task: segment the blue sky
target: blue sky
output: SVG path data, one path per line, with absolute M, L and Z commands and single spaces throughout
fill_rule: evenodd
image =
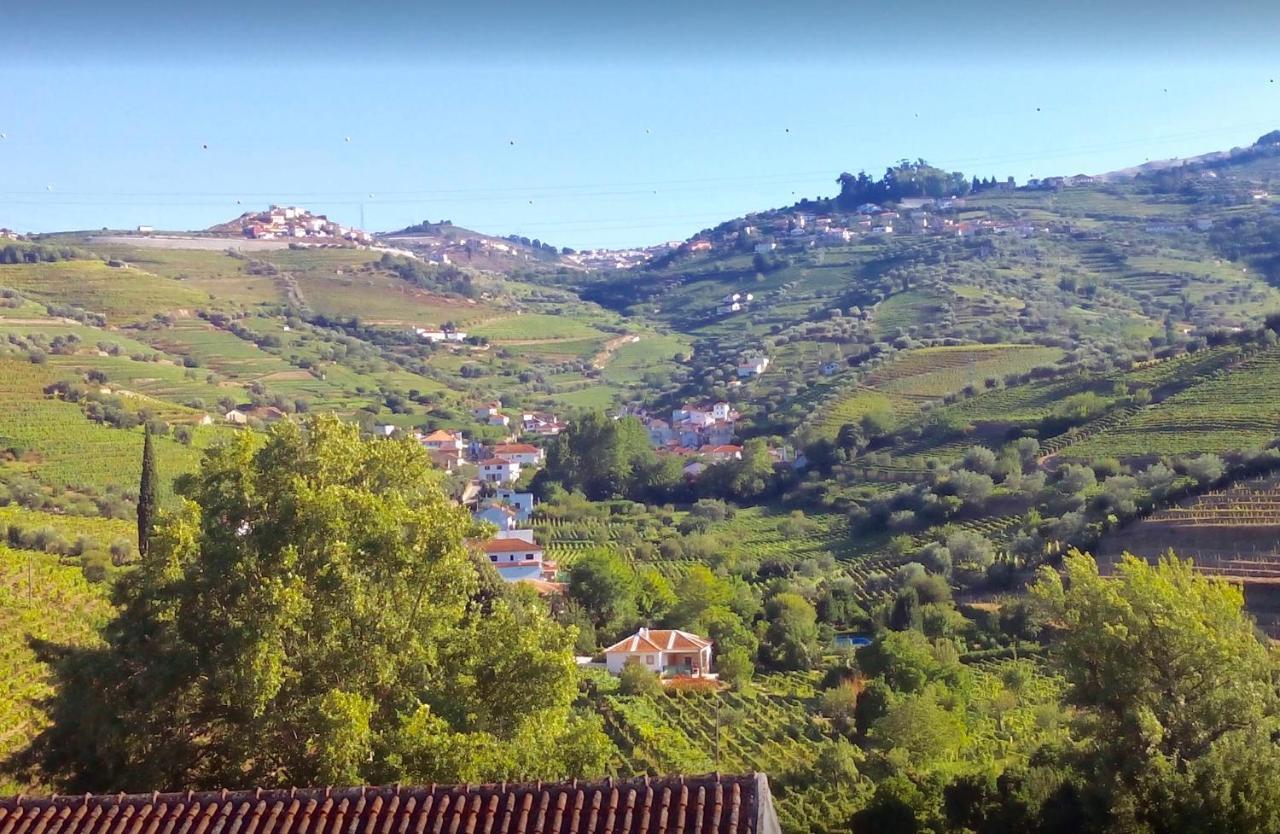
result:
M 644 244 L 683 237 L 731 216 L 833 191 L 840 170 L 877 172 L 899 157 L 920 157 L 968 174 L 1026 177 L 1111 170 L 1143 161 L 1244 145 L 1280 124 L 1280 60 L 1266 38 L 1280 28 L 1280 9 L 1219 2 L 1212 13 L 1172 0 L 1153 16 L 1134 3 L 947 3 L 676 4 L 660 2 L 614 10 L 586 4 L 287 4 L 174 10 L 174 4 L 47 1 L 4 10 L 10 39 L 0 61 L 0 226 L 37 231 L 110 227 L 201 228 L 269 202 L 292 202 L 377 230 L 441 217 L 494 234 L 517 233 L 576 248 Z

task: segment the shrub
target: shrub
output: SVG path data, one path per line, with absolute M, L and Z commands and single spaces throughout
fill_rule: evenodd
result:
M 663 684 L 656 673 L 639 662 L 632 660 L 625 664 L 619 676 L 619 690 L 621 694 L 636 696 L 661 694 L 664 689 Z

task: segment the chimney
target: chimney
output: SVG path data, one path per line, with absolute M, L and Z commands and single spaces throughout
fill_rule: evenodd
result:
M 638 632 L 638 636 L 642 637 L 647 639 L 649 635 L 649 629 L 646 627 L 641 627 Z

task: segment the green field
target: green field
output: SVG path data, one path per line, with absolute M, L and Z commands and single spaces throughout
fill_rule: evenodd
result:
M 472 335 L 481 336 L 497 342 L 517 342 L 553 339 L 584 339 L 600 336 L 599 331 L 583 321 L 565 316 L 535 313 L 506 316 L 470 327 L 467 331 Z

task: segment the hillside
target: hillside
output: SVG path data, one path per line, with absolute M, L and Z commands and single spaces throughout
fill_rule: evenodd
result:
M 593 655 L 642 624 L 702 631 L 715 641 L 724 682 L 647 690 L 583 672 L 573 707 L 600 717 L 610 773 L 768 769 L 788 832 L 844 832 L 849 817 L 880 802 L 880 785 L 921 786 L 939 809 L 943 787 L 1020 771 L 1076 737 L 1060 668 L 1049 665 L 1056 626 L 1027 621 L 1024 593 L 1036 570 L 1076 548 L 1093 549 L 1112 573 L 1126 550 L 1153 562 L 1171 545 L 1198 559 L 1195 572 L 1240 581 L 1261 627 L 1280 634 L 1276 511 L 1280 450 L 1280 216 L 1269 194 L 1280 188 L 1280 156 L 1266 144 L 1114 177 L 1055 178 L 1024 187 L 945 176 L 965 197 L 891 195 L 876 205 L 849 199 L 890 185 L 849 176 L 842 199 L 812 200 L 727 221 L 676 246 L 645 250 L 634 268 L 596 270 L 539 242 L 494 238 L 442 221 L 336 245 L 291 241 L 244 251 L 213 245 L 257 217 L 190 238 L 68 232 L 21 243 L 0 267 L 0 528 L 9 549 L 0 549 L 0 632 L 17 675 L 1 705 L 0 758 L 31 741 L 50 682 L 29 637 L 90 645 L 109 610 L 106 580 L 131 570 L 143 425 L 154 430 L 163 506 L 175 507 L 174 478 L 197 469 L 202 451 L 290 416 L 331 412 L 377 436 L 451 428 L 481 447 L 517 438 L 548 450 L 545 466 L 520 481 L 540 502 L 527 523 L 564 585 L 553 604 L 524 600 L 576 630 L 575 654 Z M 447 474 L 447 488 L 459 495 L 481 455 Z M 905 167 L 937 186 L 938 172 L 921 162 Z

